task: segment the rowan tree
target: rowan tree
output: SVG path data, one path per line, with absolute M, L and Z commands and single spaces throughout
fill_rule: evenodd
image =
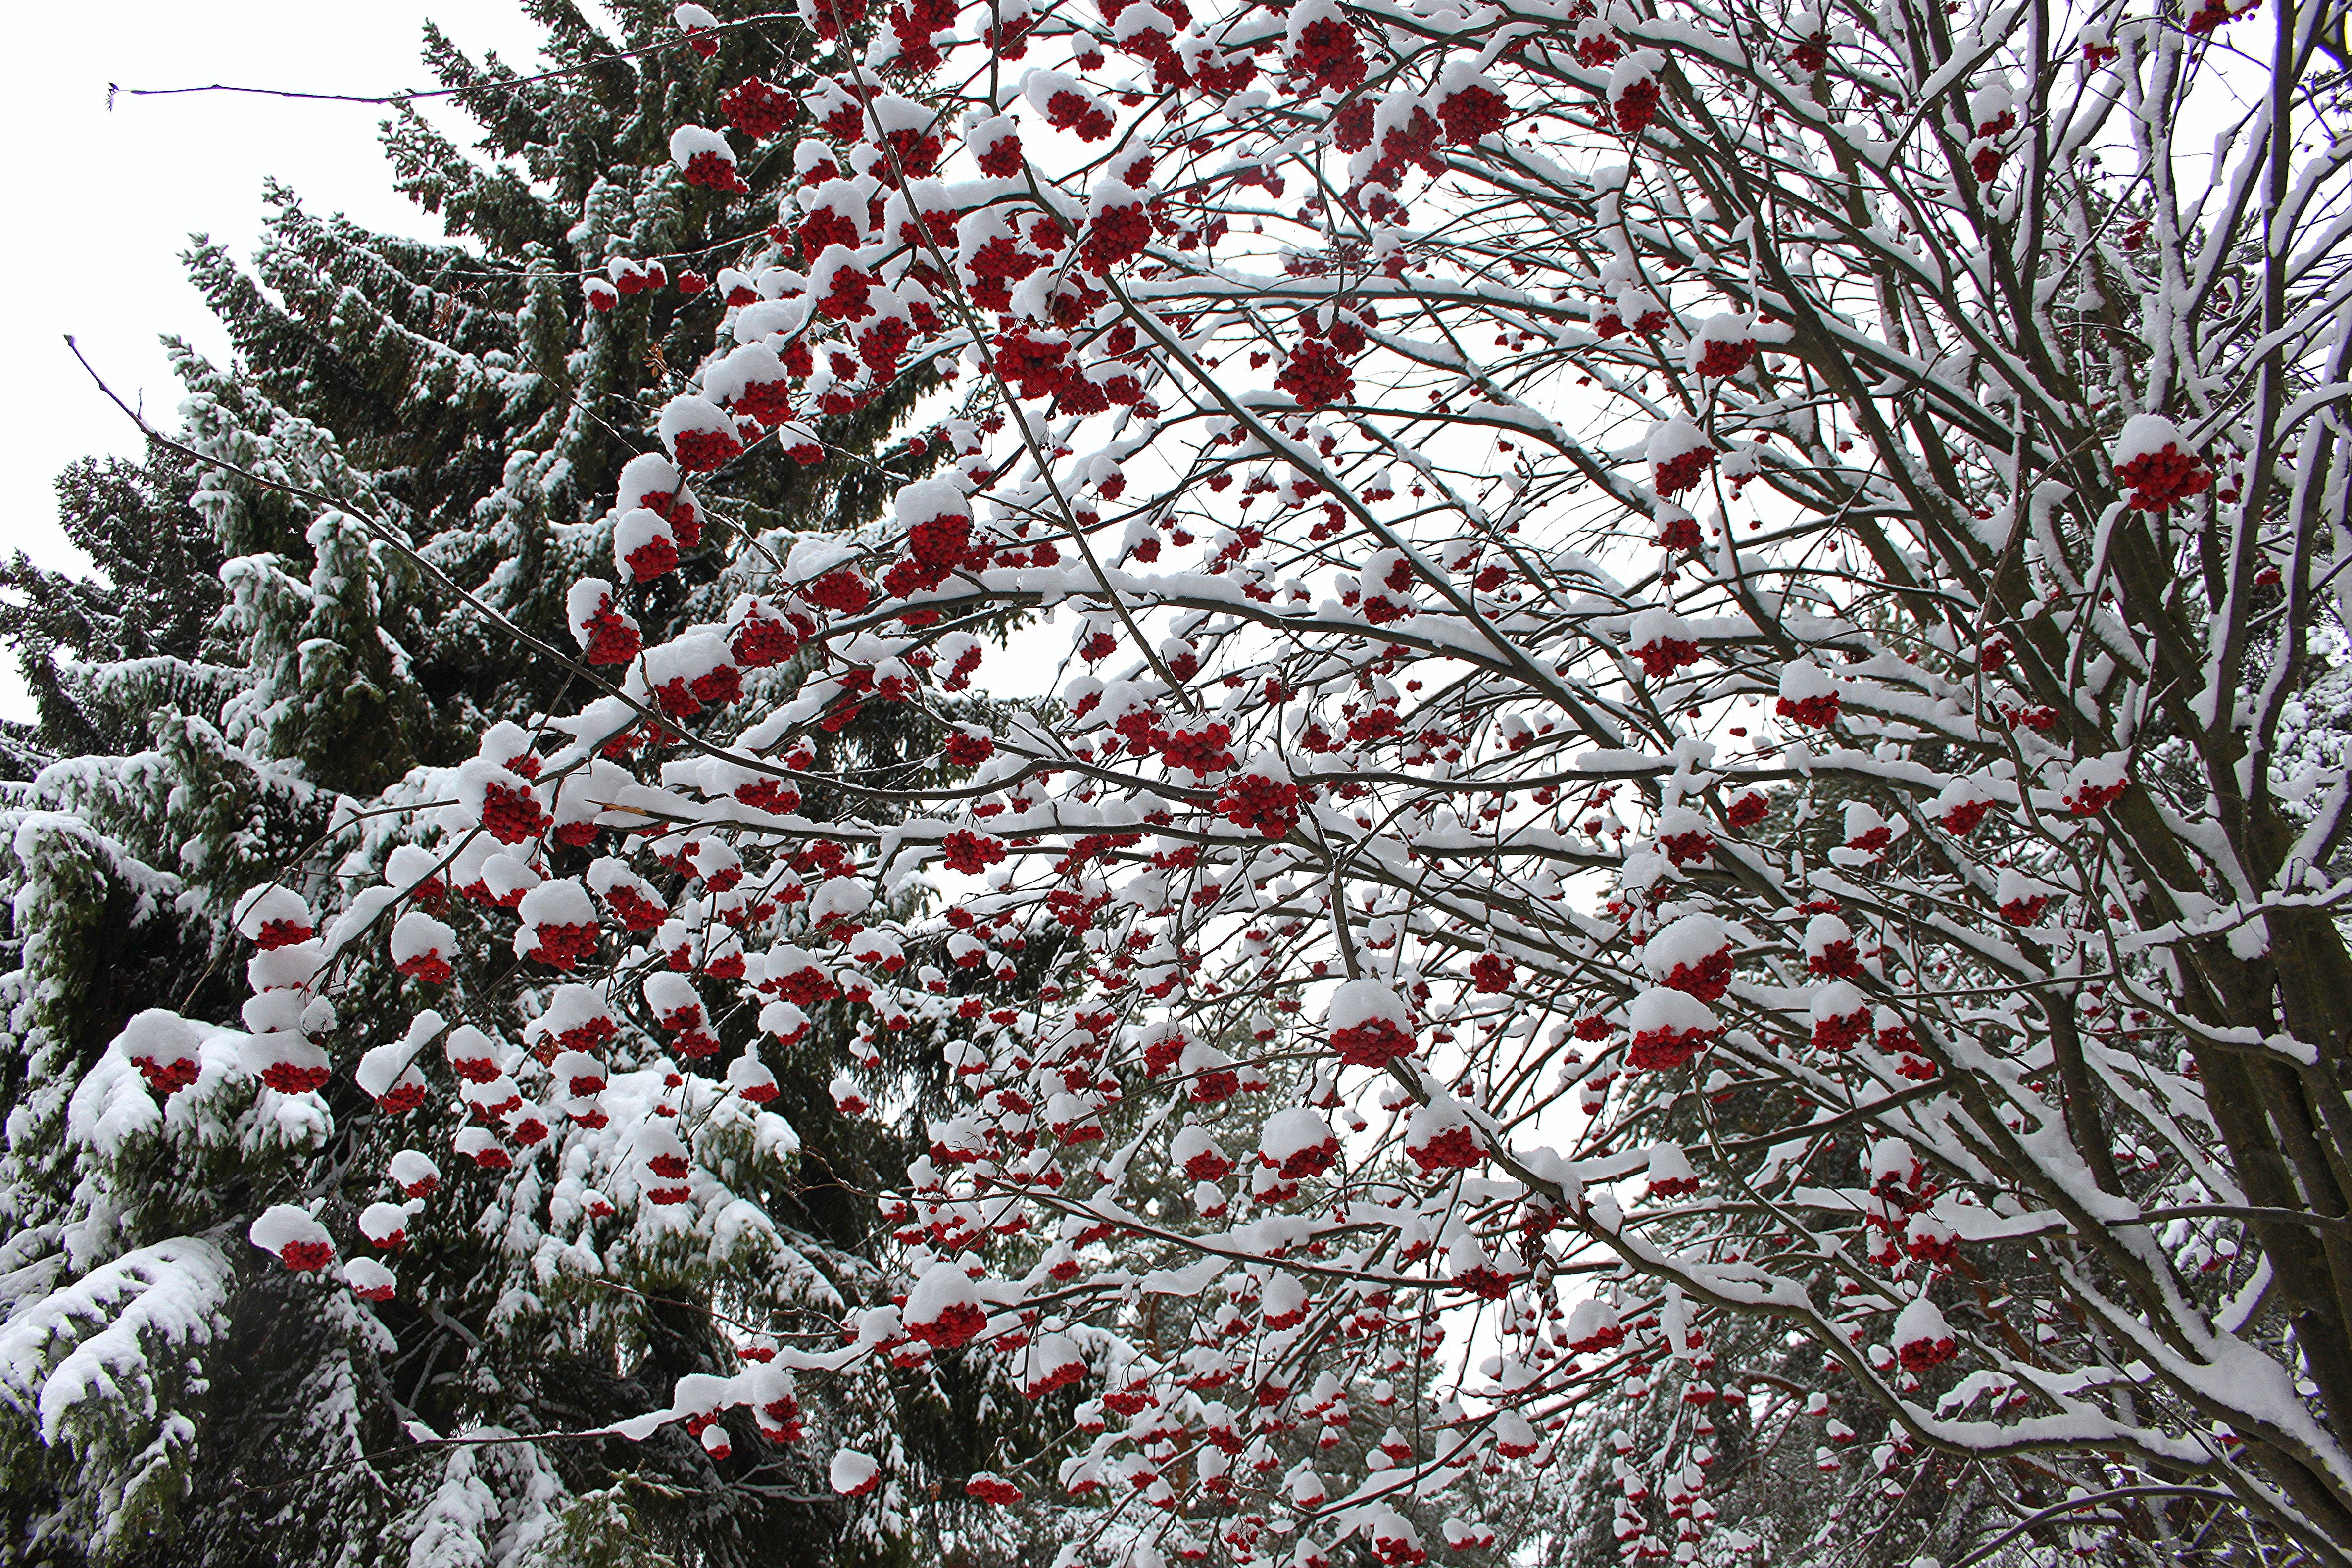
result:
M 970 1478 L 981 1503 L 1062 1509 L 1063 1561 L 1413 1562 L 1499 1544 L 1465 1493 L 1549 1470 L 1580 1416 L 1630 1406 L 1612 1531 L 1627 1560 L 1738 1561 L 1768 1544 L 1717 1507 L 1707 1426 L 1745 1404 L 1825 1450 L 1836 1528 L 1770 1548 L 1821 1558 L 1926 1545 L 1915 1487 L 1971 1500 L 1937 1547 L 1975 1561 L 2022 1544 L 2172 1560 L 2352 1559 L 2352 1346 L 2343 900 L 2347 289 L 2342 10 L 2278 0 L 2257 14 L 1900 0 L 1804 12 L 1688 0 L 1232 5 L 1127 0 L 1087 13 L 903 1 L 803 93 L 779 256 L 750 273 L 657 426 L 675 475 L 615 492 L 613 564 L 570 584 L 565 700 L 532 730 L 496 730 L 416 802 L 427 852 L 460 883 L 492 854 L 547 868 L 492 941 L 615 1002 L 648 966 L 790 1040 L 819 997 L 945 1034 L 961 1094 L 892 1203 L 899 1290 L 734 1379 L 685 1379 L 631 1434 L 772 1409 L 779 1385 L 960 1353 L 1043 1397 L 1077 1387 L 1076 1453 Z M 898 487 L 889 514 L 824 538 L 746 538 L 740 597 L 665 639 L 629 625 L 615 584 L 672 572 L 667 498 L 782 469 L 813 448 L 808 416 L 955 371 L 942 468 Z M 597 1131 L 614 1226 L 652 1234 L 725 1179 L 723 1136 L 677 1137 L 652 1098 L 573 1093 L 518 1060 L 514 1095 L 542 1121 L 467 1130 L 524 1169 Z M 824 737 L 873 710 L 941 716 L 1007 616 L 1055 627 L 1061 700 L 942 730 L 935 781 L 827 767 Z M 395 872 L 326 947 L 284 886 L 247 910 L 266 1023 L 240 1047 L 341 1072 L 303 1022 L 367 942 L 395 942 L 417 883 Z M 423 1016 L 404 1046 L 359 1064 L 371 1094 L 464 1097 L 446 1019 Z M 284 1208 L 252 1237 L 348 1310 L 331 1265 L 358 1245 L 338 1215 Z M 725 191 L 773 142 L 676 115 L 667 146 L 687 184 Z M 622 892 L 681 862 L 709 893 L 656 931 Z M 888 1498 L 900 1459 L 844 1442 L 827 1458 L 836 1491 Z M 673 1089 L 724 1126 L 751 1086 L 689 1060 Z M 773 708 L 738 696 L 786 647 L 813 677 Z M 1034 1002 L 971 987 L 1044 946 L 1052 959 Z M 837 1086 L 844 1107 L 890 1104 L 895 1075 L 870 1066 Z M 610 847 L 584 870 L 559 858 L 566 828 Z M 1387 1418 L 1394 1442 L 1321 1437 Z M 524 1037 L 575 1026 L 553 1001 Z

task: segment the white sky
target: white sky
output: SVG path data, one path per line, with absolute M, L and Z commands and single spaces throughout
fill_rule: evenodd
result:
M 138 454 L 137 433 L 89 381 L 61 341 L 69 332 L 116 389 L 168 428 L 179 394 L 158 339 L 175 333 L 222 357 L 227 342 L 177 261 L 191 232 L 205 231 L 247 258 L 260 234 L 265 178 L 286 181 L 318 212 L 341 211 L 373 228 L 425 236 L 438 229 L 395 191 L 375 136 L 384 109 L 219 94 L 108 100 L 108 85 L 162 87 L 217 82 L 366 95 L 436 86 L 420 59 L 421 26 L 428 15 L 473 55 L 493 47 L 512 61 L 533 59 L 538 31 L 509 0 L 117 0 L 103 6 L 34 6 L 16 15 L 17 78 L 0 101 L 0 138 L 23 150 L 0 176 L 0 198 L 19 218 L 0 257 L 0 548 L 58 565 L 78 561 L 57 525 L 53 478 L 72 458 L 96 453 Z M 12 657 L 0 660 L 0 715 L 30 716 Z M 463 138 L 463 117 L 436 116 Z

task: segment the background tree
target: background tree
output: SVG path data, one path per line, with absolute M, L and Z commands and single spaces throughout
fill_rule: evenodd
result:
M 402 1037 L 426 999 L 512 1054 L 551 994 L 470 938 L 537 871 L 511 857 L 496 891 L 453 869 L 426 824 L 488 726 L 537 723 L 568 680 L 509 633 L 572 640 L 565 590 L 586 570 L 614 574 L 614 497 L 695 344 L 778 253 L 764 233 L 793 173 L 790 141 L 742 133 L 741 190 L 688 186 L 665 162 L 670 118 L 772 77 L 787 93 L 816 41 L 803 24 L 770 17 L 683 43 L 663 7 L 620 5 L 604 25 L 561 4 L 537 7 L 550 71 L 526 76 L 428 31 L 427 57 L 484 135 L 462 151 L 404 103 L 384 132 L 404 190 L 445 220 L 446 242 L 408 241 L 312 216 L 282 188 L 252 273 L 201 240 L 187 259 L 235 346 L 230 367 L 174 349 L 189 395 L 174 440 L 142 463 L 78 464 L 58 483 L 63 521 L 101 574 L 86 580 L 16 560 L 0 623 L 34 689 L 40 720 L 14 741 L 26 783 L 9 805 L 13 972 L 0 1094 L 7 1105 L 4 1424 L 10 1556 L 39 1562 L 595 1562 L 655 1549 L 681 1563 L 896 1560 L 818 1486 L 821 1471 L 741 1421 L 733 1458 L 691 1439 L 414 1450 L 404 1432 L 579 1430 L 659 1404 L 680 1375 L 733 1371 L 764 1336 L 803 1334 L 876 1290 L 873 1193 L 902 1178 L 904 1128 L 841 1114 L 829 1094 L 854 1031 L 831 1007 L 794 1043 L 758 1039 L 751 1017 L 715 1016 L 709 1037 L 769 1072 L 765 1110 L 695 1079 L 678 1108 L 734 1152 L 729 1181 L 660 1235 L 599 1245 L 569 1134 L 541 1165 L 478 1166 L 450 1147 L 467 1113 L 400 1120 L 346 1080 L 303 1093 L 300 1066 L 258 1059 L 216 1029 L 125 1025 L 160 1004 L 192 1020 L 233 1021 L 243 995 L 235 899 L 257 881 L 306 894 L 341 950 L 327 1046 L 345 1059 Z M 896 431 L 929 383 L 913 376 L 810 421 L 824 460 L 765 467 L 704 514 L 671 501 L 677 569 L 616 591 L 622 609 L 656 642 L 727 610 L 747 538 L 824 533 L 866 517 L 928 459 Z M 813 1394 L 806 1423 L 906 1426 L 910 1459 L 959 1476 L 1020 1430 L 972 1418 L 986 1384 L 951 1365 Z M 401 1289 L 381 1304 L 281 1271 L 243 1238 L 274 1199 L 375 1227 Z M 878 786 L 941 782 L 935 728 L 879 709 L 825 736 L 826 768 Z M 439 973 L 386 940 L 391 919 L 346 900 L 422 854 L 442 923 L 469 939 Z M 661 1098 L 679 1049 L 646 1010 L 644 947 L 614 989 L 614 1090 Z M 116 1038 L 193 1053 L 168 1115 L 147 1115 Z M 936 1042 L 887 1033 L 867 1044 L 919 1100 L 938 1075 Z M 761 705 L 789 699 L 803 666 L 786 658 L 761 672 Z M 408 1198 L 422 1156 L 438 1170 L 432 1212 Z

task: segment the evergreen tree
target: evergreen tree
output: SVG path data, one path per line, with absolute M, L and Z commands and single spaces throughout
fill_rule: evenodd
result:
M 149 712 L 168 703 L 200 706 L 201 697 L 152 684 L 192 679 L 205 686 L 227 673 L 206 663 L 212 623 L 220 605 L 220 545 L 191 505 L 194 477 L 185 466 L 165 459 L 139 463 L 112 458 L 77 461 L 58 479 L 60 520 L 69 541 L 90 557 L 100 576 L 90 580 L 43 568 L 20 551 L 0 573 L 0 584 L 21 597 L 0 600 L 0 636 L 14 648 L 37 705 L 37 724 L 18 734 L 23 761 L 35 767 L 59 755 L 117 753 L 145 743 Z
M 419 1445 L 417 1437 L 581 1431 L 667 1404 L 679 1377 L 734 1371 L 744 1350 L 831 1342 L 844 1311 L 876 1295 L 874 1191 L 904 1179 L 905 1138 L 889 1124 L 844 1115 L 828 1091 L 854 1026 L 835 1005 L 790 1044 L 730 1014 L 687 1045 L 639 997 L 669 976 L 658 931 L 597 976 L 614 1023 L 605 1101 L 662 1100 L 724 1182 L 646 1225 L 606 1198 L 625 1163 L 588 1095 L 534 1145 L 507 1119 L 477 1165 L 445 1111 L 402 1109 L 397 1071 L 373 1104 L 345 1073 L 307 1090 L 301 1065 L 268 1058 L 273 1005 L 310 997 L 299 1026 L 339 1066 L 413 1039 L 436 1072 L 462 1025 L 545 1100 L 554 990 L 482 940 L 522 884 L 646 841 L 593 826 L 537 863 L 442 819 L 485 731 L 528 744 L 575 678 L 514 635 L 572 646 L 570 584 L 613 568 L 622 477 L 737 292 L 786 258 L 768 235 L 793 141 L 739 133 L 740 192 L 684 184 L 666 147 L 679 117 L 721 121 L 720 95 L 751 78 L 795 92 L 816 41 L 796 22 L 721 26 L 686 45 L 664 6 L 622 0 L 604 26 L 559 0 L 540 0 L 550 72 L 526 76 L 428 31 L 428 58 L 483 135 L 463 151 L 404 105 L 384 132 L 403 189 L 445 224 L 445 242 L 405 240 L 312 215 L 281 187 L 253 271 L 201 238 L 187 261 L 236 350 L 230 366 L 172 345 L 187 393 L 176 435 L 144 463 L 77 464 L 58 484 L 65 525 L 101 574 L 87 580 L 14 562 L 0 625 L 37 695 L 39 722 L 10 737 L 18 774 L 0 857 L 12 910 L 0 1064 L 8 1145 L 0 1162 L 0 1523 L 13 1561 L 241 1563 L 884 1560 L 904 1548 L 849 1538 L 850 1518 L 792 1442 L 672 1427 L 647 1441 Z M 736 464 L 725 507 L 674 528 L 678 569 L 614 591 L 648 647 L 725 619 L 761 552 L 859 522 L 934 457 L 893 433 L 934 382 L 912 375 L 813 419 L 829 459 Z M 980 1365 L 943 1364 L 811 1394 L 803 1420 L 830 1436 L 898 1427 L 916 1473 L 962 1476 L 979 1446 L 1022 1440 Z M 400 1237 L 392 1300 L 355 1300 L 378 1273 L 288 1273 L 246 1239 L 274 1204 Z M 937 720 L 877 704 L 827 738 L 827 770 L 877 781 L 941 777 Z M 856 1047 L 916 1109 L 944 1084 L 935 1031 L 867 1031 Z M 318 933 L 254 955 L 236 900 L 275 886 Z M 446 975 L 386 942 L 397 919 L 435 908 L 452 936 Z M 745 670 L 746 724 L 793 698 L 803 661 Z M 403 1147 L 438 1167 L 425 1202 L 375 1184 Z M 687 914 L 715 900 L 677 858 L 659 896 Z M 418 865 L 402 910 L 351 894 Z M 707 1075 L 731 1057 L 765 1084 L 764 1102 Z M 408 1029 L 429 1002 L 444 1031 Z

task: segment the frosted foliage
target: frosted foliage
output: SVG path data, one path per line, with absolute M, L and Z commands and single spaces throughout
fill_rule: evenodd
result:
M 561 1471 L 534 1447 L 466 1445 L 629 1414 L 666 1394 L 647 1295 L 728 1302 L 728 1315 L 659 1332 L 659 1354 L 734 1371 L 739 1351 L 814 1332 L 889 1283 L 866 1253 L 871 1199 L 835 1202 L 814 1233 L 796 1196 L 804 1134 L 769 1106 L 840 1068 L 835 1020 L 803 1016 L 798 1053 L 761 1047 L 753 1020 L 710 997 L 709 1049 L 667 1032 L 594 952 L 614 880 L 575 881 L 530 845 L 535 784 L 511 771 L 557 689 L 501 624 L 517 616 L 599 657 L 698 627 L 697 681 L 731 657 L 709 623 L 752 595 L 724 531 L 660 449 L 660 398 L 617 431 L 613 414 L 669 377 L 632 311 L 670 310 L 708 284 L 689 252 L 773 222 L 781 171 L 747 170 L 759 190 L 691 195 L 666 158 L 671 106 L 692 99 L 709 126 L 750 56 L 789 80 L 803 35 L 775 19 L 730 43 L 723 68 L 680 44 L 660 9 L 619 24 L 649 90 L 635 110 L 560 71 L 513 158 L 475 164 L 419 118 L 386 128 L 395 177 L 450 226 L 447 244 L 380 236 L 308 213 L 281 188 L 251 268 L 203 243 L 189 266 L 239 349 L 224 365 L 173 345 L 186 394 L 141 478 L 143 513 L 101 485 L 71 518 L 101 563 L 162 555 L 175 526 L 211 546 L 107 640 L 86 634 L 102 589 L 67 578 L 32 584 L 40 615 L 9 619 L 12 653 L 48 655 L 81 708 L 116 721 L 11 735 L 0 857 L 0 1457 L 16 1548 L 49 1562 L 215 1561 L 263 1549 L 284 1563 L 573 1561 L 547 1545 L 575 1497 L 652 1475 L 656 1500 L 573 1521 L 564 1550 L 595 1562 L 652 1515 L 743 1559 L 744 1543 L 830 1527 L 808 1500 L 823 1465 L 803 1447 L 727 1470 L 708 1444 L 620 1446 Z M 518 970 L 511 927 L 526 897 L 538 935 L 525 963 L 571 953 L 600 1007 L 562 1084 L 531 1034 L 561 971 Z M 614 566 L 614 502 L 624 490 L 691 561 L 698 586 L 655 607 Z M 761 504 L 762 518 L 859 520 L 888 502 L 797 471 Z M 627 1140 L 659 1107 L 683 1127 L 684 1202 L 655 1204 Z M 513 812 L 524 837 L 470 847 L 435 814 L 462 785 Z M 874 1377 L 852 1367 L 807 1396 L 826 1434 L 875 1423 Z M 709 891 L 681 898 L 661 871 L 625 879 L 662 906 L 644 941 L 712 917 Z M 853 1182 L 897 1137 L 846 1120 L 813 1136 Z M 885 445 L 908 395 L 881 399 L 856 429 L 809 412 L 838 450 Z M 482 1082 L 458 1078 L 434 1002 L 490 1043 Z M 772 704 L 799 679 L 774 647 L 746 685 Z M 353 1466 L 441 1425 L 457 1446 Z M 549 820 L 565 835 L 600 832 L 574 790 Z M 732 159 L 723 132 L 683 146 L 706 175 Z M 600 570 L 615 611 L 567 591 Z M 548 45 L 563 60 L 608 47 L 566 33 Z M 422 763 L 463 760 L 495 738 L 465 781 Z M 473 68 L 453 47 L 434 63 L 451 82 Z M 733 430 L 719 410 L 673 435 Z M 593 272 L 619 316 L 582 294 Z
M 151 1510 L 167 1505 L 194 1454 L 195 1425 L 184 1406 L 204 1394 L 205 1354 L 224 1330 L 230 1265 L 219 1248 L 205 1239 L 183 1238 L 139 1249 L 89 1271 L 68 1286 L 17 1304 L 0 1323 L 0 1395 L 36 1424 L 41 1441 L 72 1450 L 93 1484 L 77 1503 L 101 1548 L 120 1531 L 136 1531 Z

